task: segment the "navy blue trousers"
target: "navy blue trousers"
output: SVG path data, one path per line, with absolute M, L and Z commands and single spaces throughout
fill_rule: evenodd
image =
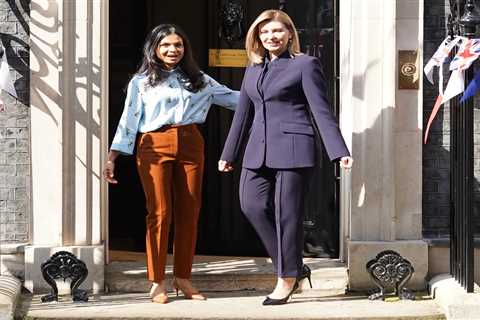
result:
M 303 238 L 304 203 L 304 194 L 310 168 L 282 169 L 275 169 L 263 167 L 257 170 L 242 168 L 239 193 L 241 209 L 255 229 L 262 241 L 268 253 L 272 260 L 275 271 L 279 277 L 296 277 L 301 274 L 302 262 Z

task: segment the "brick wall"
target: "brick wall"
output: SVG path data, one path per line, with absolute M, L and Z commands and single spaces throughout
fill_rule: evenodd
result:
M 5 92 L 1 91 L 1 98 L 6 106 L 0 111 L 0 244 L 26 242 L 28 241 L 30 213 L 30 160 L 29 117 L 30 113 L 29 106 L 29 26 L 30 0 L 0 0 L 0 38 L 6 51 L 8 61 L 11 69 L 10 75 L 14 79 L 19 98 L 15 99 Z
M 449 104 L 447 103 L 439 112 L 432 126 L 428 144 L 423 146 L 423 232 L 425 238 L 438 238 L 449 237 L 449 198 L 450 189 L 449 185 L 450 163 L 450 123 Z M 446 36 L 446 18 L 449 12 L 448 1 L 424 0 L 424 62 L 426 63 Z M 475 140 L 474 155 L 474 165 L 475 173 L 474 188 L 475 195 L 474 212 L 476 233 L 480 236 L 480 109 L 479 111 L 480 101 L 478 94 L 475 100 L 474 121 Z M 425 127 L 438 93 L 438 84 L 433 86 L 424 78 L 423 108 L 424 112 L 423 118 Z M 448 79 L 448 72 L 444 72 L 445 86 Z

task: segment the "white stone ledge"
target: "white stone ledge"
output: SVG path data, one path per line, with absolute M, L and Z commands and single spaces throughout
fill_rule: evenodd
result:
M 445 313 L 448 320 L 459 319 L 457 320 L 479 319 L 479 314 L 478 309 L 480 305 L 480 287 L 475 283 L 474 293 L 468 293 L 461 287 L 459 283 L 448 274 L 442 274 L 434 277 L 429 281 L 429 285 L 430 293 L 435 300 Z

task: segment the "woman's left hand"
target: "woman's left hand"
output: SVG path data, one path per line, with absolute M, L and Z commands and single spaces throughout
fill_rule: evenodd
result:
M 219 160 L 218 163 L 218 170 L 221 172 L 229 172 L 234 170 L 232 169 L 234 169 L 232 164 L 228 162 L 223 160 Z
M 351 168 L 353 164 L 353 158 L 349 156 L 345 157 L 342 157 L 340 160 L 340 166 L 345 169 L 351 169 Z

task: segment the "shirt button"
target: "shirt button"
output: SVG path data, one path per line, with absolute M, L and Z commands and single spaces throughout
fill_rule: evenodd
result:
M 263 138 L 261 141 L 261 143 L 264 143 L 265 142 Z

